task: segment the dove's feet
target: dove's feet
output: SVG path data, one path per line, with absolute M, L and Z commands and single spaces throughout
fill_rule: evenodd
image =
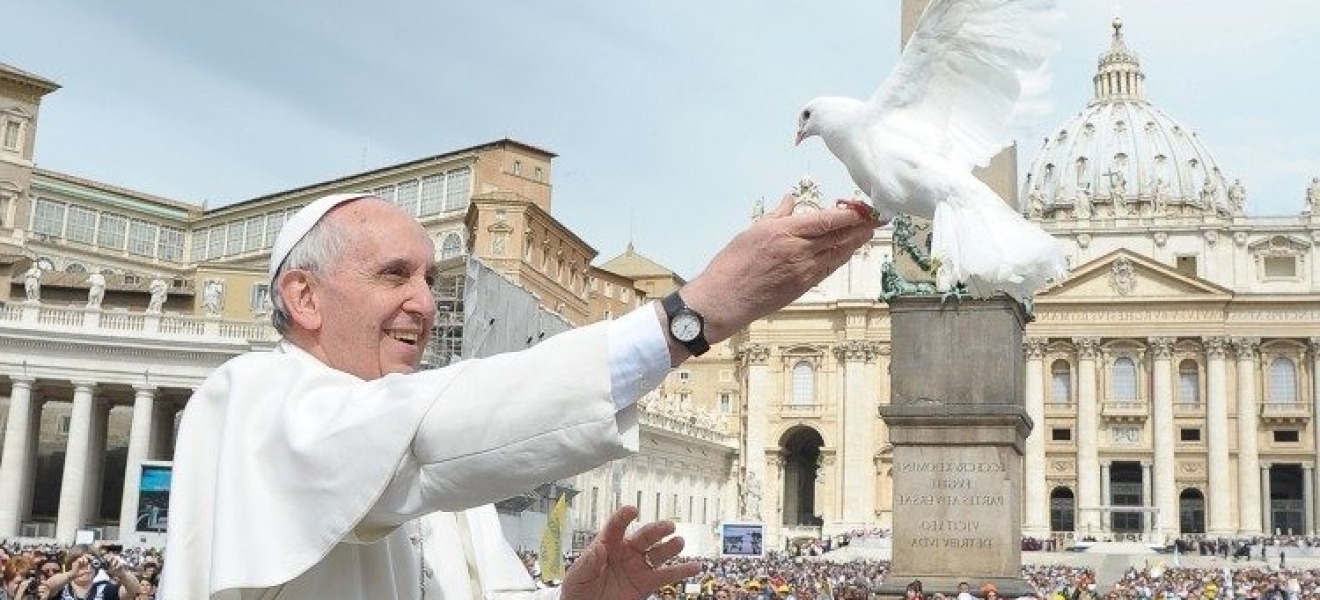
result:
M 868 204 L 860 200 L 854 199 L 840 199 L 836 201 L 836 205 L 842 207 L 846 207 L 856 212 L 861 216 L 877 224 L 877 227 L 882 226 L 886 223 L 880 216 L 878 212 Z

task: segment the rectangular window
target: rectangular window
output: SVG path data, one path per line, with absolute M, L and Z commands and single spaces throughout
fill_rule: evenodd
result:
M 1263 264 L 1266 277 L 1273 278 L 1295 278 L 1297 275 L 1297 262 L 1296 257 L 1290 256 L 1267 256 L 1263 258 Z
M 661 493 L 656 491 L 655 496 L 654 516 L 652 520 L 655 521 L 659 521 L 661 518 Z
M 405 212 L 411 216 L 417 216 L 418 210 L 419 193 L 417 180 L 409 180 L 398 184 L 397 191 L 396 204 Z
M 58 237 L 64 232 L 64 202 L 53 202 L 49 200 L 37 199 L 37 205 L 32 210 L 32 232 Z
M 230 222 L 226 224 L 226 240 L 224 254 L 226 256 L 237 254 L 243 252 L 244 228 L 244 222 L 241 220 Z
M 267 214 L 266 219 L 265 230 L 263 242 L 263 248 L 273 247 L 275 240 L 285 221 L 285 211 L 276 211 Z
M 19 144 L 20 136 L 22 125 L 20 122 L 13 120 L 8 120 L 5 124 L 3 143 L 5 149 L 16 151 L 20 149 Z
M 445 181 L 445 176 L 441 174 L 427 176 L 421 179 L 420 202 L 420 215 L 425 216 L 439 213 L 442 208 L 445 191 L 444 187 Z
M 95 241 L 96 225 L 98 215 L 96 211 L 76 205 L 70 205 L 68 209 L 68 217 L 65 230 L 65 236 L 67 240 L 91 244 Z
M 66 435 L 69 433 L 71 424 L 71 416 L 67 415 L 58 416 L 56 431 L 57 429 L 57 434 Z
M 262 215 L 248 218 L 245 224 L 245 230 L 244 251 L 247 252 L 261 250 L 265 232 L 264 221 L 265 217 Z
M 731 411 L 732 402 L 731 401 L 731 393 L 724 392 L 719 394 L 719 411 L 724 414 L 729 414 Z
M 1201 430 L 1198 428 L 1180 428 L 1180 441 L 1185 442 L 1201 442 Z
M 175 262 L 183 261 L 185 240 L 184 234 L 182 230 L 170 227 L 160 226 L 158 236 L 156 256 L 160 259 Z
M 218 225 L 208 229 L 207 244 L 207 255 L 208 259 L 214 259 L 224 255 L 225 225 Z
M 97 245 L 103 248 L 119 250 L 123 249 L 125 241 L 125 235 L 127 227 L 127 217 L 106 213 L 101 213 Z
M 128 232 L 128 253 L 143 256 L 154 256 L 155 252 L 157 227 L 154 223 L 134 219 L 129 221 Z
M 1273 438 L 1275 443 L 1296 443 L 1300 441 L 1300 432 L 1297 430 L 1275 430 L 1273 433 Z
M 598 486 L 593 486 L 591 489 L 591 503 L 589 524 L 594 527 L 599 525 L 599 505 L 600 501 L 599 494 L 600 490 Z
M 446 193 L 444 205 L 444 211 L 466 210 L 470 199 L 471 169 L 466 167 L 447 172 Z
M 206 229 L 194 230 L 192 234 L 193 242 L 191 256 L 193 262 L 200 262 L 208 259 L 206 242 L 209 228 Z
M 1060 442 L 1064 442 L 1071 441 L 1072 438 L 1071 433 L 1071 429 L 1065 428 L 1053 428 L 1051 431 L 1051 441 Z
M 269 290 L 269 285 L 265 283 L 256 283 L 252 286 L 250 298 L 250 307 L 253 311 L 257 311 L 262 308 Z
M 392 203 L 395 201 L 395 184 L 390 184 L 388 185 L 381 186 L 372 190 L 372 195 L 376 196 Z
M 1178 256 L 1176 259 L 1175 270 L 1190 277 L 1197 277 L 1197 256 Z
M 691 372 L 686 370 L 682 370 L 677 373 L 678 379 L 681 382 L 689 382 L 691 379 Z

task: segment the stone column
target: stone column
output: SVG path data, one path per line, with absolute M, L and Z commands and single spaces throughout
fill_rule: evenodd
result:
M 1207 534 L 1211 537 L 1228 537 L 1234 535 L 1232 519 L 1233 488 L 1229 469 L 1227 385 L 1226 376 L 1226 360 L 1227 344 L 1224 337 L 1208 337 L 1203 340 L 1208 358 L 1207 375 L 1207 406 L 1208 484 L 1208 521 Z
M 1100 506 L 1105 507 L 1100 511 L 1101 527 L 1102 531 L 1109 532 L 1112 528 L 1111 524 L 1112 520 L 1110 511 L 1108 507 L 1112 505 L 1112 499 L 1110 491 L 1110 475 L 1111 461 L 1106 460 L 1100 462 L 1100 495 L 1101 501 Z
M 1175 431 L 1173 412 L 1173 384 L 1172 351 L 1176 339 L 1169 337 L 1149 338 L 1153 356 L 1152 374 L 1153 386 L 1152 423 L 1153 455 L 1153 478 L 1150 482 L 1153 489 L 1153 498 L 1146 498 L 1157 510 L 1156 526 L 1157 542 L 1163 543 L 1177 536 L 1179 525 L 1179 511 L 1176 482 Z
M 1315 536 L 1315 531 L 1314 506 L 1315 496 L 1313 490 L 1314 480 L 1313 465 L 1305 462 L 1302 466 L 1303 472 L 1303 497 L 1304 535 L 1309 536 Z
M 875 508 L 875 472 L 873 459 L 876 446 L 874 436 L 875 430 L 876 390 L 869 375 L 877 350 L 875 342 L 852 340 L 835 346 L 835 353 L 844 364 L 844 391 L 843 438 L 839 445 L 843 453 L 842 481 L 847 488 L 838 490 L 843 503 L 841 520 L 851 526 L 859 527 L 872 523 Z
M 89 462 L 89 445 L 92 437 L 94 405 L 93 395 L 96 383 L 88 381 L 73 381 L 75 388 L 62 480 L 56 527 L 56 538 L 59 543 L 69 544 L 74 541 L 76 531 L 85 523 L 87 514 L 85 503 Z
M 137 511 L 138 505 L 141 463 L 149 458 L 148 453 L 151 446 L 151 437 L 153 432 L 155 411 L 154 401 L 155 387 L 146 385 L 134 385 L 135 397 L 130 435 L 127 451 L 120 519 L 120 537 L 124 539 L 136 531 Z
M 1141 507 L 1150 508 L 1151 504 L 1150 460 L 1143 460 L 1141 463 Z M 1141 519 L 1141 530 L 1148 533 L 1154 530 L 1154 519 L 1151 518 L 1152 513 L 1147 512 L 1142 514 Z
M 762 344 L 746 344 L 740 350 L 740 357 L 747 370 L 747 394 L 743 456 L 745 460 L 743 482 L 761 486 L 761 502 L 755 514 L 742 514 L 744 518 L 771 522 L 773 513 L 768 512 L 768 499 L 765 495 L 768 489 L 768 476 L 764 459 L 767 446 L 769 403 L 773 390 L 768 367 L 769 347 Z
M 840 479 L 836 474 L 839 466 L 835 449 L 821 448 L 819 458 L 818 478 L 816 482 L 817 489 L 816 496 L 816 509 L 825 524 L 835 523 L 839 522 L 839 496 L 849 496 L 849 490 L 845 489 L 843 483 L 848 479 Z
M 777 448 L 764 451 L 762 463 L 767 471 L 767 477 L 762 488 L 761 515 L 767 526 L 767 547 L 782 548 L 784 540 L 783 529 L 785 520 L 793 516 L 784 512 L 784 468 L 785 462 L 783 454 Z
M 1045 540 L 1049 535 L 1049 501 L 1046 474 L 1046 460 L 1045 451 L 1047 430 L 1045 426 L 1044 405 L 1046 382 L 1043 364 L 1048 338 L 1028 338 L 1024 344 L 1026 355 L 1025 387 L 1024 392 L 1026 413 L 1035 425 L 1026 441 L 1024 461 L 1024 478 L 1025 490 L 1036 490 L 1024 494 L 1024 514 L 1023 535 Z
M 1312 409 L 1311 414 L 1313 437 L 1312 453 L 1320 453 L 1320 337 L 1310 337 L 1308 342 L 1311 359 L 1312 399 Z M 1320 499 L 1320 482 L 1320 478 L 1313 478 L 1313 485 L 1307 488 L 1313 499 Z M 1317 513 L 1320 509 L 1315 501 L 1307 506 L 1307 517 L 1315 522 Z M 1314 218 L 1320 217 L 1320 210 L 1311 217 Z M 1307 535 L 1314 535 L 1319 532 L 1312 531 Z
M 1097 361 L 1099 354 L 1099 338 L 1075 338 L 1073 341 L 1078 353 L 1077 458 L 1077 492 L 1078 528 L 1080 535 L 1097 534 L 1100 524 L 1099 506 L 1102 502 L 1099 473 L 1098 440 Z
M 1237 358 L 1237 375 L 1238 433 L 1238 479 L 1239 535 L 1260 535 L 1262 531 L 1261 488 L 1256 485 L 1257 479 L 1253 476 L 1259 468 L 1258 439 L 1258 403 L 1256 397 L 1257 352 L 1260 340 L 1252 338 L 1238 338 L 1232 341 Z
M 30 435 L 33 429 L 33 414 L 32 389 L 36 379 L 26 376 L 11 376 L 11 394 L 2 455 L 0 455 L 0 538 L 13 538 L 19 536 L 28 499 L 23 496 L 25 479 L 31 476 L 29 471 L 33 456 L 32 449 L 34 445 Z
M 108 429 L 109 413 L 112 407 L 108 401 L 98 400 L 93 403 L 91 437 L 88 443 L 87 475 L 85 479 L 83 509 L 84 521 L 89 523 L 98 519 L 100 515 L 103 485 L 103 470 L 108 437 Z
M 1261 463 L 1259 467 L 1257 480 L 1260 486 L 1261 496 L 1263 500 L 1259 508 L 1262 513 L 1264 529 L 1267 535 L 1272 533 L 1273 527 L 1272 513 L 1270 499 L 1271 490 L 1270 479 L 1270 463 Z

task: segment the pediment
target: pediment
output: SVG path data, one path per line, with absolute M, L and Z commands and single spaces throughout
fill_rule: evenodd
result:
M 1232 291 L 1209 281 L 1182 273 L 1170 266 L 1127 250 L 1120 249 L 1082 265 L 1074 270 L 1062 284 L 1041 294 L 1041 298 L 1058 299 L 1111 299 L 1115 300 L 1164 299 L 1196 300 L 1227 299 L 1233 295 Z

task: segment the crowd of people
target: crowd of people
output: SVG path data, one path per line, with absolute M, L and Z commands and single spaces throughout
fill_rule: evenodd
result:
M 65 547 L 50 544 L 24 545 L 0 543 L 0 568 L 3 575 L 3 584 L 0 588 L 0 600 L 74 600 L 95 598 L 99 600 L 153 600 L 162 563 L 161 553 L 156 550 L 124 547 L 112 544 L 76 545 Z
M 1027 564 L 1021 574 L 1040 600 L 1214 600 L 1218 598 L 1293 600 L 1320 598 L 1320 570 L 1229 563 L 1213 568 L 1168 566 L 1166 558 L 1141 568 L 1130 568 L 1117 581 L 1097 583 L 1094 569 L 1067 565 Z M 700 558 L 701 573 L 680 583 L 653 590 L 652 600 L 866 600 L 887 580 L 890 562 L 864 559 L 837 564 L 814 556 L 775 552 L 764 558 Z M 155 597 L 155 588 L 164 557 L 157 549 L 124 548 L 114 545 L 73 546 L 0 544 L 0 562 L 3 566 L 3 586 L 0 590 L 0 600 L 87 598 L 149 600 Z M 1274 537 L 1222 541 L 1225 547 L 1314 547 L 1317 539 Z M 966 595 L 920 590 L 911 595 L 930 600 L 946 600 L 995 597 L 984 583 L 968 578 Z M 1202 550 L 1207 555 L 1221 555 L 1219 539 L 1202 546 L 1183 539 L 1193 554 Z M 539 575 L 535 553 L 522 552 L 523 562 L 534 577 Z M 851 540 L 889 533 L 856 532 L 847 536 Z

